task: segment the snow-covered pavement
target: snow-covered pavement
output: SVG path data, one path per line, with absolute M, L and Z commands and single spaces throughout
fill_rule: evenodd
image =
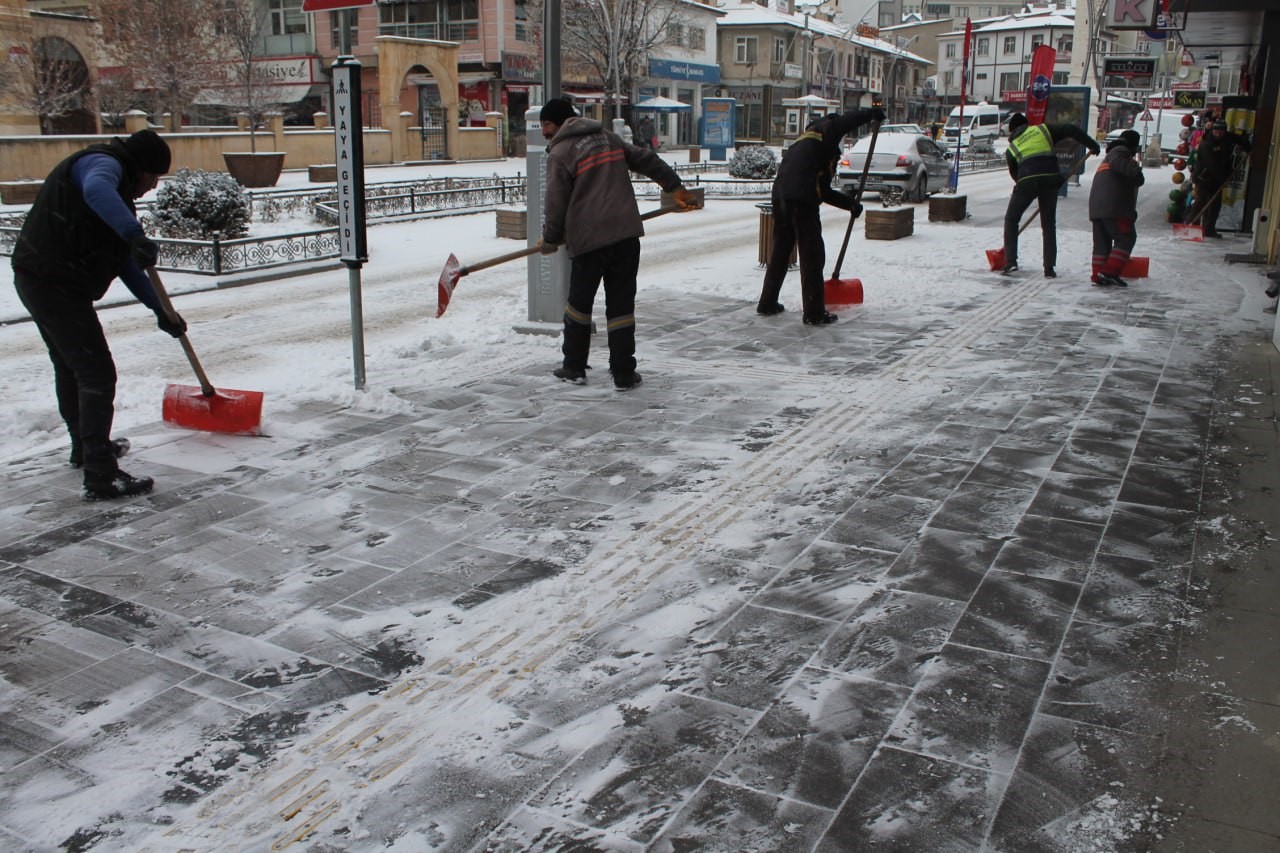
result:
M 624 395 L 611 389 L 600 336 L 587 386 L 557 384 L 558 339 L 512 331 L 526 319 L 523 261 L 464 277 L 444 318 L 435 319 L 435 282 L 450 252 L 466 263 L 516 248 L 495 236 L 493 212 L 372 228 L 362 281 L 368 390 L 353 389 L 346 270 L 211 290 L 195 277 L 171 277 L 191 338 L 216 386 L 265 391 L 265 438 L 215 436 L 168 428 L 158 421 L 165 384 L 192 382 L 181 351 L 136 304 L 102 311 L 121 374 L 116 432 L 134 441 L 125 469 L 157 478 L 152 496 L 112 505 L 80 503 L 53 402 L 48 358 L 29 322 L 0 326 L 0 431 L 8 457 L 0 526 L 0 848 L 20 850 L 1046 850 L 1146 849 L 1175 830 L 1166 774 L 1175 695 L 1201 673 L 1181 652 L 1208 609 L 1206 573 L 1225 553 L 1242 565 L 1269 540 L 1244 541 L 1246 510 L 1224 463 L 1243 426 L 1275 421 L 1275 370 L 1246 388 L 1235 368 L 1243 350 L 1272 336 L 1258 268 L 1221 262 L 1246 245 L 1176 242 L 1162 219 L 1167 174 L 1149 169 L 1137 253 L 1150 256 L 1152 276 L 1123 291 L 1089 286 L 1088 175 L 1059 207 L 1059 279 L 1040 277 L 1038 230 L 1023 234 L 1021 276 L 1006 279 L 987 270 L 984 249 L 999 247 L 1007 174 L 965 175 L 969 220 L 932 224 L 919 204 L 911 238 L 867 241 L 858 226 L 843 273 L 862 278 L 867 299 L 821 329 L 799 323 L 797 272 L 783 286 L 784 315 L 757 317 L 756 200 L 721 200 L 646 224 L 637 307 L 641 387 Z M 1251 697 L 1235 696 L 1240 724 L 1206 713 L 1201 729 L 1280 734 L 1250 720 Z M 834 208 L 824 213 L 828 252 L 836 254 L 846 221 Z M 21 315 L 7 280 L 0 288 L 0 316 Z M 1252 448 L 1274 467 L 1275 435 Z

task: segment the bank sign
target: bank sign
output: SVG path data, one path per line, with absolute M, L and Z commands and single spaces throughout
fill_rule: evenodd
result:
M 648 75 L 651 78 L 671 80 L 682 80 L 706 84 L 716 84 L 720 82 L 720 68 L 716 65 L 707 65 L 671 60 L 650 59 Z

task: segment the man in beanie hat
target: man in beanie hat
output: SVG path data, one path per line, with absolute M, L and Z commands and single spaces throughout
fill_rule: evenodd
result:
M 842 139 L 857 128 L 872 121 L 881 122 L 887 117 L 881 109 L 873 107 L 820 118 L 808 125 L 805 132 L 786 150 L 771 189 L 772 219 L 771 247 L 756 312 L 767 317 L 784 312 L 784 306 L 778 301 L 793 249 L 797 250 L 800 269 L 803 324 L 822 325 L 837 322 L 837 316 L 826 310 L 824 277 L 825 253 L 820 211 L 823 202 L 857 214 L 861 212 L 860 201 L 832 188 Z
M 1251 144 L 1245 136 L 1229 132 L 1223 120 L 1210 118 L 1206 123 L 1206 132 L 1195 152 L 1191 172 L 1195 200 L 1189 215 L 1191 222 L 1200 221 L 1206 237 L 1222 238 L 1216 227 L 1221 205 L 1222 192 L 1229 180 L 1234 168 L 1234 160 L 1237 148 L 1247 153 L 1251 151 Z
M 49 173 L 19 232 L 12 259 L 15 288 L 47 347 L 53 365 L 57 403 L 71 440 L 70 464 L 84 469 L 84 499 L 89 500 L 112 499 L 149 492 L 154 484 L 150 477 L 133 477 L 119 469 L 117 459 L 128 450 L 128 440 L 111 438 L 116 378 L 116 369 L 94 306 L 118 276 L 138 299 L 155 313 L 159 328 L 177 338 L 187 331 L 182 317 L 165 313 L 144 270 L 155 265 L 160 249 L 147 237 L 137 217 L 133 201 L 151 191 L 172 163 L 167 143 L 151 130 L 142 130 L 126 138 L 91 146 L 65 159 Z
M 1092 281 L 1095 286 L 1129 286 L 1120 276 L 1136 242 L 1136 204 L 1138 189 L 1146 181 L 1138 157 L 1141 136 L 1135 131 L 1126 129 L 1117 140 L 1109 144 L 1105 158 L 1094 173 L 1089 200 L 1089 216 L 1093 226 Z
M 1046 277 L 1056 277 L 1056 208 L 1059 189 L 1067 180 L 1060 172 L 1054 147 L 1057 142 L 1073 138 L 1095 155 L 1100 154 L 1100 145 L 1078 126 L 1067 124 L 1044 124 L 1030 125 L 1025 115 L 1016 112 L 1008 121 L 1010 142 L 1006 154 L 1006 161 L 1015 185 L 1007 207 L 1004 222 L 1004 251 L 1006 263 L 1001 272 L 1007 276 L 1018 269 L 1018 235 L 1021 217 L 1034 200 L 1038 203 L 1043 242 L 1043 269 Z
M 585 383 L 594 301 L 602 281 L 605 292 L 610 368 L 616 390 L 629 390 L 642 382 L 636 369 L 634 307 L 643 227 L 630 178 L 631 171 L 646 175 L 673 196 L 682 211 L 698 206 L 694 195 L 684 188 L 676 172 L 653 152 L 628 143 L 596 121 L 578 117 L 570 100 L 554 97 L 539 110 L 542 135 L 548 140 L 547 175 L 541 254 L 555 254 L 564 243 L 572 262 L 562 344 L 563 363 L 553 374 L 565 382 Z

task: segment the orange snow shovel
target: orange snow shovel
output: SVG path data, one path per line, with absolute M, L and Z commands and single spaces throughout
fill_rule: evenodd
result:
M 542 245 L 536 244 L 523 249 L 467 265 L 461 265 L 454 254 L 450 255 L 439 277 L 437 294 L 438 304 L 436 318 L 443 316 L 450 302 L 452 294 L 461 278 L 465 275 L 538 253 Z M 642 214 L 640 218 L 645 221 L 680 208 L 672 206 L 664 206 Z
M 824 303 L 833 305 L 863 304 L 864 296 L 862 282 L 859 278 L 841 279 L 840 273 L 853 227 L 858 215 L 851 212 L 844 239 L 830 278 L 824 282 Z M 880 127 L 880 122 L 875 122 L 864 165 L 854 200 L 860 203 L 862 198 Z
M 162 418 L 167 423 L 186 428 L 202 431 L 246 435 L 260 435 L 260 423 L 264 394 L 258 391 L 216 390 L 209 381 L 185 333 L 178 338 L 200 384 L 199 387 L 169 384 L 166 388 L 162 409 Z M 147 272 L 163 310 L 171 317 L 177 314 L 155 268 L 150 266 Z

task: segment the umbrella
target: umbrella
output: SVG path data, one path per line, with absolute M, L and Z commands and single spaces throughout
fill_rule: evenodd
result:
M 678 112 L 691 110 L 691 106 L 672 99 L 660 96 L 656 96 L 638 102 L 634 105 L 633 109 L 637 110 L 659 112 Z

